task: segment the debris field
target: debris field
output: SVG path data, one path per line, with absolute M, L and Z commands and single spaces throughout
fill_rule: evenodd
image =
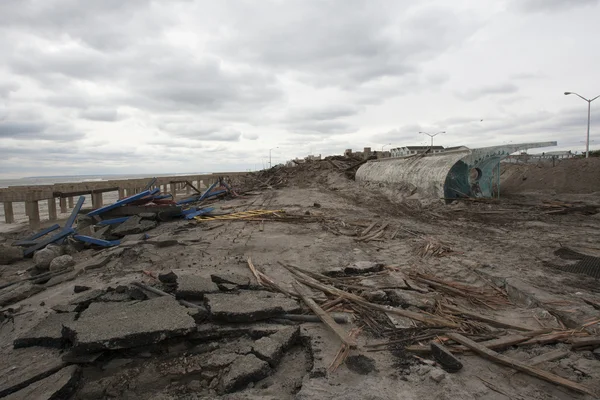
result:
M 334 157 L 224 179 L 177 203 L 152 188 L 99 209 L 85 209 L 81 200 L 68 220 L 35 233 L 25 230 L 3 234 L 0 243 L 0 398 L 13 399 L 399 399 L 591 399 L 600 396 L 600 199 L 598 192 L 562 190 L 548 183 L 548 190 L 528 189 L 525 180 L 506 175 L 512 185 L 500 199 L 463 198 L 448 204 L 442 199 L 431 201 L 381 186 L 359 184 L 351 178 L 362 161 L 348 157 Z M 588 168 L 590 179 L 598 179 L 600 169 Z M 526 167 L 519 167 L 518 174 L 527 174 Z

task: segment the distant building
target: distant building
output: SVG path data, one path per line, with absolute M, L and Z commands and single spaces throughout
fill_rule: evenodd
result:
M 404 146 L 404 147 L 394 148 L 390 150 L 391 157 L 403 157 L 412 155 L 421 154 L 425 152 L 431 148 L 430 154 L 440 153 L 444 151 L 444 146 Z

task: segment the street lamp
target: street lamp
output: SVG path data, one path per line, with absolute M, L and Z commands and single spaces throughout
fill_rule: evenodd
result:
M 587 129 L 586 150 L 586 158 L 590 157 L 589 156 L 589 151 L 590 123 L 591 102 L 600 97 L 600 95 L 599 95 L 592 99 L 591 100 L 584 97 L 574 92 L 564 92 L 564 95 L 567 95 L 574 94 L 587 102 L 588 102 L 588 118 Z
M 269 168 L 272 168 L 271 157 L 271 152 L 273 149 L 277 149 L 280 147 L 275 147 L 270 149 L 269 150 Z
M 382 147 L 382 151 L 381 149 L 382 153 L 384 151 L 384 147 L 387 146 L 391 145 L 391 143 L 387 143 L 389 144 L 384 144 Z
M 433 138 L 439 134 L 443 133 L 447 133 L 445 131 L 441 131 L 434 134 L 431 134 L 427 132 L 420 132 L 418 133 L 429 135 L 431 139 L 431 147 L 433 147 Z

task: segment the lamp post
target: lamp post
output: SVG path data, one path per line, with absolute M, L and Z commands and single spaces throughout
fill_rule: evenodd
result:
M 592 99 L 588 99 L 574 92 L 564 92 L 564 95 L 568 95 L 573 94 L 588 102 L 588 114 L 587 129 L 586 150 L 586 158 L 589 158 L 589 151 L 590 131 L 590 124 L 591 106 L 591 102 L 595 100 L 600 97 L 600 95 L 599 95 Z
M 272 168 L 271 157 L 271 153 L 273 149 L 277 149 L 280 147 L 275 147 L 270 149 L 269 150 L 269 168 Z
M 443 133 L 447 133 L 445 131 L 441 131 L 434 134 L 431 134 L 427 132 L 420 132 L 418 133 L 429 135 L 431 139 L 431 147 L 433 147 L 433 138 L 439 134 Z
M 384 151 L 384 147 L 387 146 L 391 145 L 391 143 L 386 144 L 382 145 L 382 147 L 381 151 L 383 152 Z

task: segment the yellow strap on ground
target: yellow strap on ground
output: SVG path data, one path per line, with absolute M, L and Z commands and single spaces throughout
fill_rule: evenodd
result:
M 233 220 L 254 217 L 262 215 L 272 214 L 280 212 L 285 212 L 282 210 L 252 210 L 248 211 L 233 213 L 225 215 L 215 216 L 198 216 L 194 218 L 199 221 L 222 220 Z

